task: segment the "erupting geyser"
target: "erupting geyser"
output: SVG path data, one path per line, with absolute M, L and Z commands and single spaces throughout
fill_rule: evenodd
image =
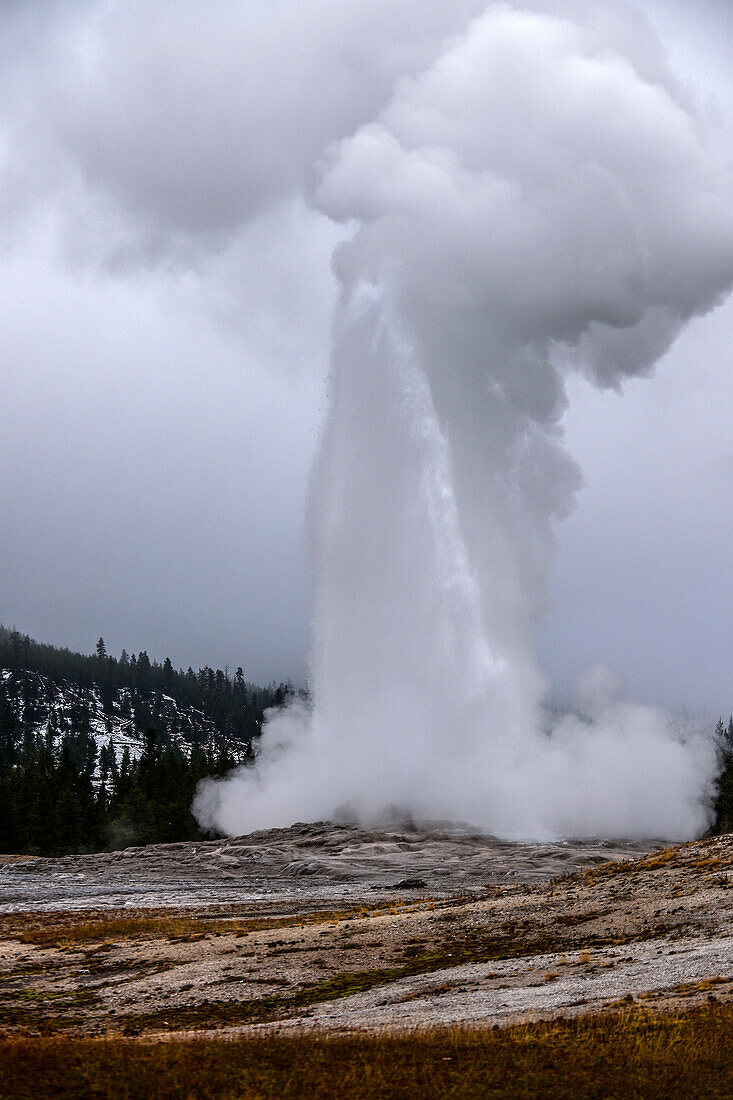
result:
M 646 28 L 625 10 L 591 5 L 527 5 L 526 11 L 494 4 L 457 36 L 424 74 L 401 81 L 382 115 L 328 152 L 316 198 L 321 211 L 356 228 L 333 260 L 343 290 L 334 328 L 330 409 L 313 483 L 311 517 L 316 577 L 310 710 L 299 704 L 270 718 L 256 766 L 200 788 L 195 807 L 200 820 L 232 832 L 346 814 L 374 822 L 395 809 L 419 819 L 459 819 L 507 837 L 603 834 L 689 836 L 703 828 L 715 760 L 710 740 L 679 729 L 663 711 L 621 702 L 609 672 L 595 668 L 579 687 L 575 712 L 559 718 L 542 709 L 547 687 L 533 655 L 533 632 L 540 610 L 554 522 L 570 510 L 581 474 L 561 442 L 566 372 L 580 369 L 600 386 L 618 388 L 626 377 L 648 373 L 688 319 L 715 306 L 733 281 L 733 202 L 730 180 L 706 152 L 700 126 Z

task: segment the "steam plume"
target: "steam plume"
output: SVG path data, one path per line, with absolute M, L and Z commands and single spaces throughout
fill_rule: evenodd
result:
M 608 674 L 596 668 L 580 686 L 575 712 L 557 719 L 542 709 L 547 687 L 533 654 L 533 631 L 542 608 L 553 525 L 571 509 L 581 473 L 562 445 L 566 373 L 580 369 L 600 387 L 620 387 L 626 378 L 648 373 L 687 321 L 718 303 L 733 281 L 733 204 L 730 180 L 709 158 L 695 116 L 632 16 L 594 17 L 571 3 L 538 9 L 491 5 L 419 76 L 402 79 L 381 115 L 330 149 L 316 199 L 327 215 L 357 228 L 333 258 L 342 293 L 334 328 L 330 413 L 314 478 L 312 516 L 316 577 L 312 670 L 313 710 L 298 705 L 269 719 L 257 768 L 200 788 L 195 808 L 200 820 L 232 832 L 346 812 L 362 820 L 379 819 L 393 806 L 422 819 L 457 818 L 507 836 L 608 834 L 686 836 L 703 829 L 715 757 L 709 740 L 677 729 L 665 713 L 622 702 Z

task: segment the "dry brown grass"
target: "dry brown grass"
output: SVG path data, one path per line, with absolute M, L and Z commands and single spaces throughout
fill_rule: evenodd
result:
M 641 858 L 606 862 L 586 871 L 583 876 L 588 885 L 595 885 L 595 878 L 605 878 L 644 871 L 653 871 L 678 865 L 681 861 L 681 847 L 668 848 L 650 853 L 649 855 Z
M 730 1096 L 733 1077 L 732 1006 L 709 1005 L 678 1016 L 658 1017 L 637 1009 L 618 1015 L 524 1024 L 502 1030 L 452 1030 L 381 1036 L 325 1036 L 321 1034 L 268 1034 L 236 1040 L 202 1040 L 153 1043 L 124 1039 L 85 1040 L 18 1038 L 0 1039 L 0 1100 L 142 1097 L 230 1100 L 235 1097 L 282 1100 L 340 1098 L 363 1100 L 376 1097 L 469 1100 L 497 1097 L 701 1098 Z
M 93 910 L 10 914 L 0 915 L 0 939 L 14 940 L 32 946 L 66 948 L 89 943 L 100 943 L 134 939 L 166 939 L 172 942 L 191 942 L 213 935 L 246 935 L 250 932 L 338 922 L 409 910 L 409 905 L 398 903 L 381 903 L 281 917 L 241 917 L 234 915 L 214 919 L 176 909 L 124 910 Z
M 589 869 L 583 875 L 586 885 L 593 886 L 597 878 L 606 879 L 610 877 L 636 874 L 641 872 L 677 869 L 691 871 L 709 871 L 733 868 L 733 855 L 727 847 L 722 847 L 714 842 L 710 843 L 702 841 L 665 848 L 639 858 L 608 862 Z M 568 876 L 569 880 L 575 876 Z

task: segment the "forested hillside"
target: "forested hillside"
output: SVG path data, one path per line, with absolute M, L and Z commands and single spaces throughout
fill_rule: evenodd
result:
M 35 642 L 27 636 L 0 626 L 0 852 L 56 853 L 196 838 L 201 834 L 189 810 L 197 783 L 204 775 L 221 774 L 252 759 L 266 708 L 282 705 L 291 690 L 284 684 L 263 688 L 246 682 L 241 667 L 234 674 L 206 667 L 197 671 L 174 671 L 170 660 L 151 661 L 146 652 L 111 658 L 101 637 L 92 656 Z

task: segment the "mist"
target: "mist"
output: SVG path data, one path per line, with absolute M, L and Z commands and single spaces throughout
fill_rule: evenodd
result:
M 689 96 L 667 69 L 664 52 L 643 20 L 624 4 L 591 13 L 584 4 L 491 5 L 452 38 L 421 73 L 406 73 L 377 115 L 328 147 L 313 194 L 320 211 L 354 229 L 333 255 L 340 296 L 333 327 L 329 412 L 311 484 L 310 519 L 314 580 L 314 610 L 310 680 L 313 700 L 270 715 L 255 767 L 201 786 L 194 809 L 200 822 L 232 833 L 326 817 L 377 823 L 400 813 L 421 821 L 454 820 L 510 838 L 590 835 L 690 837 L 705 828 L 716 763 L 711 737 L 655 708 L 626 701 L 612 673 L 599 665 L 582 677 L 570 712 L 559 715 L 548 707 L 550 687 L 534 655 L 556 526 L 573 508 L 583 474 L 562 443 L 567 377 L 579 371 L 600 389 L 620 389 L 628 378 L 648 375 L 690 319 L 708 312 L 726 296 L 733 280 L 733 195 L 730 174 L 715 162 Z

